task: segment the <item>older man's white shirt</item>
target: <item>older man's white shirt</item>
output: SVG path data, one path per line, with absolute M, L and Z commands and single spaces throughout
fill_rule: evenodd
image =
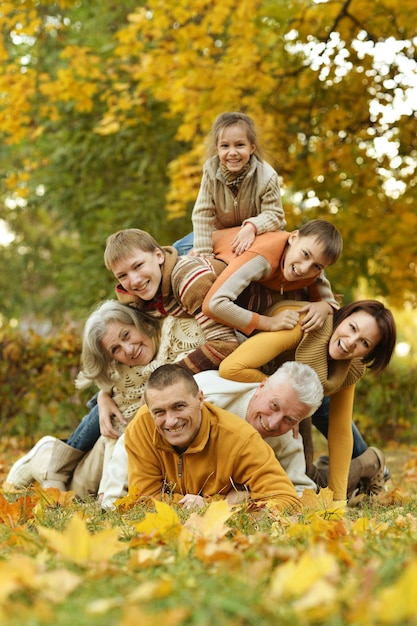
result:
M 245 419 L 246 417 L 249 403 L 255 391 L 259 387 L 259 383 L 245 383 L 232 381 L 222 378 L 216 370 L 209 370 L 193 375 L 199 387 L 203 391 L 205 400 L 219 407 L 229 411 Z M 278 437 L 265 438 L 265 440 L 273 449 L 277 458 L 296 488 L 300 496 L 305 488 L 316 490 L 316 485 L 306 474 L 306 469 L 303 444 L 301 434 L 295 440 L 293 433 L 289 432 Z

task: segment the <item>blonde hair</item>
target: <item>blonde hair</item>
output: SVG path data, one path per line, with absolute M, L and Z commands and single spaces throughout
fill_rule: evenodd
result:
M 135 253 L 139 250 L 146 252 L 152 252 L 158 249 L 163 252 L 162 248 L 148 232 L 138 229 L 126 229 L 117 232 L 109 236 L 106 241 L 106 246 L 104 254 L 104 262 L 107 269 L 111 271 L 114 264 L 130 255 Z

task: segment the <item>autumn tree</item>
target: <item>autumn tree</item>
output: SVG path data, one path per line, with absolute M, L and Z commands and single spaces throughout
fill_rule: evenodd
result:
M 159 1 L 111 3 L 59 1 L 55 3 L 25 2 L 0 4 L 3 37 L 0 101 L 2 196 L 11 207 L 1 213 L 16 234 L 15 242 L 4 251 L 4 260 L 37 295 L 44 290 L 38 310 L 78 310 L 109 292 L 111 281 L 100 265 L 105 235 L 118 228 L 142 225 L 165 243 L 190 230 L 190 212 L 197 193 L 204 156 L 204 139 L 217 113 L 226 110 L 245 110 L 255 119 L 270 161 L 282 176 L 283 199 L 290 229 L 315 216 L 331 219 L 341 229 L 346 243 L 342 260 L 328 272 L 336 290 L 350 300 L 363 279 L 374 296 L 386 296 L 393 305 L 416 301 L 415 225 L 416 108 L 412 96 L 416 76 L 414 2 L 386 0 L 292 0 Z M 23 309 L 26 293 L 10 294 L 9 310 Z
M 46 318 L 60 322 L 66 311 L 79 318 L 100 299 L 111 296 L 113 282 L 103 263 L 104 242 L 108 235 L 121 228 L 135 226 L 148 229 L 164 243 L 169 243 L 182 233 L 175 220 L 166 224 L 165 197 L 168 186 L 167 163 L 177 156 L 182 147 L 174 138 L 177 122 L 164 117 L 164 105 L 151 98 L 116 135 L 100 134 L 99 123 L 108 105 L 101 100 L 114 79 L 107 65 L 110 54 L 114 48 L 113 35 L 121 25 L 125 25 L 127 12 L 135 7 L 135 3 L 114 4 L 103 12 L 101 3 L 85 3 L 72 9 L 73 2 L 45 4 L 25 2 L 15 5 L 3 3 L 3 57 L 7 58 L 0 80 L 0 122 L 3 141 L 0 149 L 1 195 L 3 201 L 0 214 L 14 234 L 14 242 L 0 250 L 0 281 L 3 296 L 0 310 L 5 317 Z M 121 84 L 114 84 L 115 93 L 120 95 Z

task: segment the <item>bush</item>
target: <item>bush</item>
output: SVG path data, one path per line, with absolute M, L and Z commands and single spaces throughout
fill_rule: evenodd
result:
M 48 434 L 60 436 L 69 434 L 86 412 L 84 406 L 88 393 L 82 394 L 75 389 L 74 380 L 79 368 L 81 345 L 80 332 L 69 326 L 45 338 L 32 331 L 24 334 L 19 331 L 11 329 L 1 329 L 0 334 L 0 353 L 1 357 L 0 368 L 0 401 L 1 405 L 0 424 L 0 436 L 9 435 L 26 436 L 33 438 Z
M 416 365 L 403 360 L 394 358 L 388 369 L 376 377 L 369 373 L 358 383 L 355 394 L 354 419 L 367 441 L 371 445 L 385 444 L 391 441 L 399 443 L 406 443 L 415 442 L 417 438 L 417 406 L 415 400 L 415 386 L 417 378 L 417 369 Z
M 0 352 L 1 356 L 0 371 L 0 400 L 1 404 L 0 425 L 0 436 L 7 434 L 35 438 L 47 434 L 67 436 L 86 413 L 85 402 L 94 392 L 94 388 L 80 393 L 75 389 L 74 382 L 79 366 L 81 347 L 81 338 L 78 330 L 69 326 L 53 335 L 43 337 L 34 332 L 24 335 L 18 331 L 4 330 L 0 332 Z M 354 419 L 370 445 L 381 445 L 393 441 L 406 444 L 417 439 L 417 407 L 415 401 L 415 382 L 417 378 L 417 367 L 394 358 L 388 369 L 381 375 L 376 377 L 369 373 L 358 383 L 355 396 Z

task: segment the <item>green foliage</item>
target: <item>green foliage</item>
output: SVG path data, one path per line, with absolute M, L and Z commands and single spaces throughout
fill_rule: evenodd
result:
M 355 394 L 354 419 L 367 440 L 374 445 L 385 445 L 392 440 L 398 443 L 415 443 L 417 435 L 417 406 L 415 400 L 415 382 L 417 378 L 417 366 L 394 358 L 389 367 L 376 378 L 369 373 L 358 383 Z
M 0 403 L 1 407 L 0 424 L 0 435 L 24 435 L 33 439 L 46 434 L 69 434 L 86 412 L 84 406 L 86 395 L 77 392 L 73 383 L 79 367 L 80 351 L 80 333 L 69 326 L 53 334 L 42 336 L 33 331 L 23 334 L 19 331 L 3 328 L 0 332 Z

